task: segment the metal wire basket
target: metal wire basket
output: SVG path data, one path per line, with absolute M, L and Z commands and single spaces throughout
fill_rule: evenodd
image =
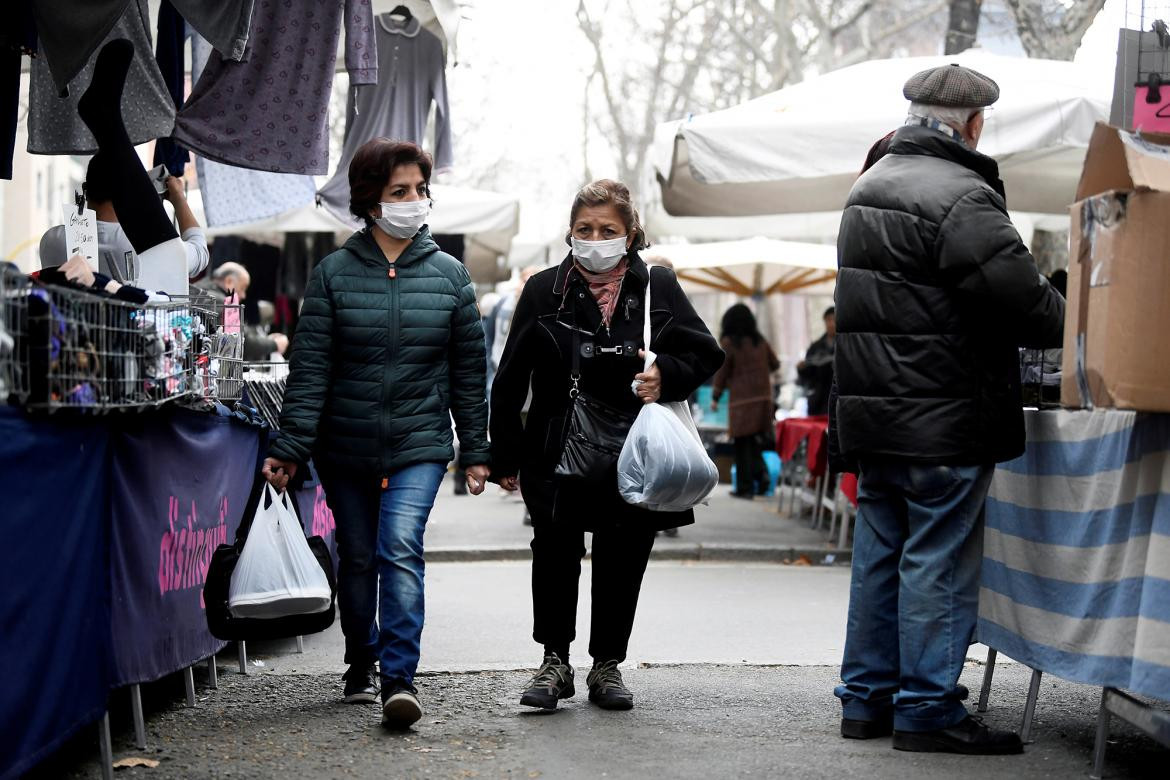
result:
M 73 409 L 94 412 L 155 406 L 183 397 L 190 392 L 190 344 L 194 325 L 189 305 L 184 302 L 149 303 L 141 306 L 66 287 L 28 285 L 22 295 L 8 296 L 5 305 L 18 324 L 17 361 L 28 379 L 24 402 L 31 409 L 51 411 Z
M 202 397 L 227 402 L 239 401 L 242 396 L 244 367 L 243 352 L 244 341 L 242 304 L 227 304 L 205 293 L 194 291 L 188 299 L 197 324 L 191 347 L 191 362 L 195 393 Z
M 29 394 L 28 375 L 25 364 L 20 359 L 20 347 L 24 342 L 27 326 L 27 307 L 23 304 L 32 282 L 17 268 L 9 264 L 0 264 L 0 403 L 24 403 Z

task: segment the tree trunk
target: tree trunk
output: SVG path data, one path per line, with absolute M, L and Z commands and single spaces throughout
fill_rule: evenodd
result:
M 945 55 L 951 55 L 958 54 L 972 47 L 976 41 L 980 18 L 982 0 L 949 0 L 949 14 L 945 45 Z

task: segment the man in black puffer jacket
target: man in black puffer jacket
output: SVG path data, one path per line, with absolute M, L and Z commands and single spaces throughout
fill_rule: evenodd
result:
M 993 731 L 970 717 L 961 701 L 967 691 L 957 683 L 976 622 L 984 503 L 995 463 L 1017 457 L 1025 449 L 1017 348 L 1058 346 L 1063 333 L 1064 299 L 1046 283 L 1010 221 L 996 161 L 975 151 L 983 126 L 983 109 L 998 99 L 998 86 L 989 78 L 957 65 L 917 73 L 903 90 L 911 104 L 909 122 L 894 134 L 888 154 L 857 180 L 844 212 L 839 236 L 838 325 L 835 366 L 838 393 L 834 421 L 842 456 L 860 464 L 859 511 L 855 536 L 848 634 L 842 667 L 843 737 L 867 738 L 892 734 L 897 749 L 985 754 L 1023 752 L 1015 733 Z

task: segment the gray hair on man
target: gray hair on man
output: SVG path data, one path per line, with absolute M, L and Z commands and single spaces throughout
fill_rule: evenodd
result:
M 909 116 L 936 120 L 958 131 L 962 131 L 973 116 L 983 110 L 982 108 L 956 107 L 934 105 L 912 102 L 909 109 Z
M 221 281 L 229 277 L 235 277 L 237 281 L 245 287 L 250 286 L 250 274 L 244 266 L 236 262 L 229 261 L 215 268 L 212 273 L 212 280 Z

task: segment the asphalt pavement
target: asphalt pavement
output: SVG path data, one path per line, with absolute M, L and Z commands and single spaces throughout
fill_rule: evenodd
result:
M 111 701 L 115 757 L 157 760 L 156 767 L 122 770 L 120 778 L 477 777 L 550 778 L 865 777 L 930 778 L 959 775 L 1046 778 L 1087 778 L 1099 690 L 1046 677 L 1036 715 L 1035 740 L 1023 757 L 977 758 L 899 753 L 887 739 L 861 743 L 837 736 L 840 709 L 832 691 L 837 679 L 848 590 L 847 568 L 748 563 L 656 562 L 649 566 L 625 675 L 638 700 L 632 713 L 610 713 L 595 709 L 584 697 L 590 567 L 584 566 L 578 636 L 572 650 L 581 692 L 555 714 L 534 713 L 518 705 L 519 694 L 541 651 L 530 639 L 529 567 L 522 561 L 438 564 L 428 566 L 428 615 L 419 688 L 426 715 L 410 733 L 393 735 L 380 729 L 377 708 L 341 704 L 341 637 L 337 628 L 306 639 L 300 654 L 292 641 L 249 645 L 249 675 L 240 675 L 232 648 L 219 656 L 219 690 L 208 689 L 206 668 L 197 668 L 198 706 L 183 707 L 182 681 L 176 677 L 147 687 L 148 749 L 134 747 L 127 696 L 115 694 Z M 1109 755 L 1109 777 L 1164 778 L 1167 753 L 1150 740 L 1120 726 Z M 1003 661 L 998 667 L 987 722 L 1000 727 L 1019 727 L 1029 670 Z M 96 745 L 92 732 L 79 736 L 34 778 L 99 778 Z M 981 685 L 983 649 L 973 647 L 963 681 L 974 692 Z

